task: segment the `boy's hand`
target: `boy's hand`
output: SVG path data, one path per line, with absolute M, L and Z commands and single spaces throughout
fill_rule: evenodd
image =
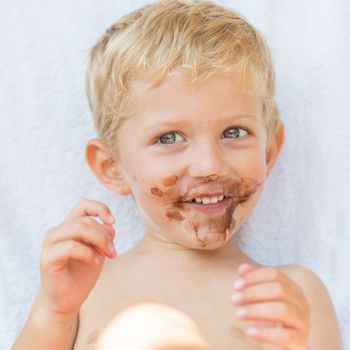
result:
M 113 217 L 109 218 L 110 211 L 107 206 L 99 202 L 91 200 L 82 200 L 74 207 L 60 224 L 49 229 L 43 244 L 40 260 L 40 268 L 42 284 L 42 298 L 53 314 L 62 315 L 73 315 L 78 313 L 80 308 L 96 282 L 102 269 L 105 256 L 112 258 L 116 257 L 116 252 L 113 243 L 115 232 L 112 226 L 114 222 Z M 98 216 L 104 223 L 100 224 L 91 216 Z
M 248 264 L 244 263 L 239 266 L 238 272 L 240 277 L 234 284 L 235 291 L 232 297 L 232 301 L 237 305 L 236 317 L 241 320 L 262 322 L 261 324 L 265 323 L 265 326 L 258 326 L 249 328 L 247 334 L 257 341 L 263 344 L 277 345 L 279 349 L 298 350 L 307 350 L 310 326 L 310 308 L 302 290 L 298 285 L 279 269 L 270 267 L 255 268 Z M 266 322 L 271 325 L 266 327 Z M 265 349 L 270 349 L 267 345 Z

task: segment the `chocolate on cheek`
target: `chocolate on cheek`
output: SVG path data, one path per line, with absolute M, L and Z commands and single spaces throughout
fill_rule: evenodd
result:
M 173 175 L 167 178 L 163 179 L 162 184 L 167 187 L 170 187 L 175 185 L 178 179 L 178 177 L 177 175 Z M 164 192 L 157 187 L 155 186 L 150 189 L 151 193 L 157 196 L 162 197 Z
M 175 185 L 178 179 L 178 175 L 173 175 L 164 179 L 163 178 L 162 184 L 167 187 L 170 187 Z M 166 217 L 179 221 L 185 220 L 184 219 L 184 217 L 178 212 L 180 211 L 173 210 L 166 212 Z M 162 197 L 164 193 L 161 189 L 156 186 L 154 186 L 150 188 L 150 192 L 154 195 L 160 197 Z M 174 195 L 176 198 L 176 195 L 173 190 L 167 190 L 164 196 L 170 199 L 174 198 Z
M 171 186 L 175 185 L 178 179 L 178 176 L 174 175 L 164 179 L 163 181 L 163 185 L 168 187 Z
M 166 216 L 171 219 L 178 220 L 176 221 L 180 221 L 184 220 L 184 218 L 178 211 L 170 211 L 166 213 Z
M 175 210 L 171 210 L 165 213 L 167 218 L 175 220 L 180 221 L 184 220 L 184 218 L 180 213 L 179 211 Z M 151 193 L 156 196 L 161 197 L 163 196 L 164 192 L 157 187 L 155 186 L 150 189 Z M 171 179 L 169 178 L 164 180 L 163 183 L 164 185 L 167 184 L 167 186 L 172 186 L 169 184 L 175 184 L 176 180 L 177 182 L 177 177 L 172 177 Z M 174 198 L 174 194 L 171 192 L 174 192 L 170 190 L 165 193 L 165 197 L 170 198 Z
M 158 197 L 162 197 L 163 196 L 163 192 L 157 187 L 152 187 L 150 190 L 152 194 L 158 196 Z

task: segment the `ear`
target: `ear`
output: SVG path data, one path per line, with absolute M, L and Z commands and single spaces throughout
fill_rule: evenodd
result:
M 271 173 L 272 168 L 276 161 L 284 143 L 284 125 L 282 121 L 279 121 L 279 122 L 270 136 L 266 152 L 266 174 L 267 176 Z
M 118 155 L 112 155 L 111 153 L 104 145 L 99 139 L 91 139 L 87 144 L 86 148 L 85 153 L 86 160 L 90 168 L 99 181 L 106 187 L 112 191 L 117 193 L 121 195 L 127 195 L 131 193 L 130 187 L 129 186 L 123 175 L 120 161 Z

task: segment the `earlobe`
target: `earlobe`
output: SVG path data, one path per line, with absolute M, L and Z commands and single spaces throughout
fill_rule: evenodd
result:
M 91 139 L 88 143 L 86 147 L 85 154 L 86 160 L 90 168 L 99 181 L 106 187 L 112 191 L 117 193 L 121 195 L 127 195 L 131 193 L 130 188 L 126 180 L 123 175 L 121 165 L 117 157 L 113 157 L 110 152 L 103 144 L 99 139 Z
M 270 137 L 269 143 L 266 152 L 266 177 L 270 174 L 273 167 L 276 161 L 284 143 L 284 125 L 282 121 L 279 121 L 279 122 L 275 129 L 272 133 Z
M 121 168 L 117 161 L 112 159 L 113 158 L 108 158 L 103 165 L 105 176 L 108 178 L 108 184 L 105 183 L 105 186 L 112 190 L 114 192 L 116 192 L 121 195 L 128 195 L 131 193 L 130 188 L 121 170 Z

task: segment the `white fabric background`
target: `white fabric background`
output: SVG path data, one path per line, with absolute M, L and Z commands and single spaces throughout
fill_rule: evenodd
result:
M 30 1 L 0 0 L 0 7 L 0 296 L 0 350 L 9 349 L 28 315 L 32 300 L 39 283 L 39 257 L 42 241 L 48 228 L 58 224 L 73 206 L 83 198 L 95 199 L 109 205 L 116 218 L 116 244 L 119 254 L 128 249 L 142 236 L 143 226 L 131 200 L 114 196 L 98 182 L 85 162 L 85 145 L 89 138 L 96 136 L 84 89 L 84 77 L 88 50 L 109 26 L 122 15 L 141 5 L 147 1 L 92 0 L 58 1 L 34 0 Z M 333 299 L 340 321 L 345 343 L 350 343 L 350 309 L 348 296 L 350 261 L 348 250 L 350 242 L 350 115 L 350 80 L 349 67 L 350 3 L 346 0 L 293 1 L 253 0 L 217 1 L 239 10 L 258 28 L 264 33 L 272 50 L 277 74 L 277 97 L 286 129 L 285 146 L 265 188 L 262 198 L 251 217 L 240 230 L 238 238 L 243 249 L 259 262 L 267 264 L 302 264 L 314 270 L 324 281 Z

